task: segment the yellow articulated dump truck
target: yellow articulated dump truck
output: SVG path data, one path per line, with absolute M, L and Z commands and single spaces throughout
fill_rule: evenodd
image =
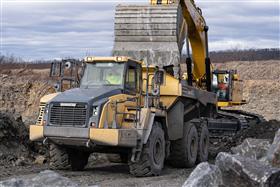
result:
M 80 82 L 80 87 L 46 96 L 41 99 L 41 114 L 36 125 L 30 125 L 30 140 L 35 141 L 42 141 L 50 145 L 50 168 L 55 169 L 64 169 L 70 164 L 73 170 L 82 170 L 87 163 L 91 152 L 118 153 L 123 157 L 127 158 L 131 175 L 141 176 L 159 175 L 166 159 L 171 159 L 174 166 L 183 167 L 193 167 L 196 163 L 208 160 L 208 150 L 209 134 L 206 121 L 214 115 L 216 107 L 216 94 L 191 87 L 168 74 L 163 70 L 151 65 L 146 65 L 142 62 L 125 57 L 110 57 L 106 58 L 89 57 L 85 58 L 85 68 L 83 76 Z

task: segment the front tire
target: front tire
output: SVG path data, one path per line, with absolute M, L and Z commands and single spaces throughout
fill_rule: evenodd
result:
M 49 165 L 50 169 L 55 170 L 65 170 L 69 168 L 69 157 L 66 149 L 62 147 L 55 144 L 50 144 L 49 150 L 50 156 L 50 161 Z
M 80 171 L 84 170 L 84 169 L 88 162 L 88 160 L 90 153 L 85 152 L 77 150 L 71 150 L 69 156 L 69 158 L 72 170 L 75 171 Z
M 151 133 L 147 142 L 143 147 L 142 152 L 140 158 L 137 162 L 133 162 L 129 161 L 129 165 L 130 173 L 135 176 L 139 177 L 154 176 L 160 175 L 161 172 L 164 166 L 165 154 L 165 143 L 164 132 L 159 123 L 155 122 L 152 128 L 152 129 Z

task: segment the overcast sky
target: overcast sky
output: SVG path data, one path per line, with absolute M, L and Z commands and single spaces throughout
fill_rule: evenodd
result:
M 114 9 L 116 4 L 123 3 L 144 3 L 148 4 L 149 0 L 140 0 L 134 1 L 130 0 L 88 0 L 84 1 L 74 0 L 0 0 L 2 21 L 1 28 L 1 54 L 13 54 L 24 58 L 28 60 L 35 59 L 48 59 L 68 57 L 82 58 L 86 55 L 110 55 L 113 45 Z M 211 51 L 239 48 L 245 49 L 252 48 L 280 48 L 280 43 L 279 0 L 196 0 L 196 4 L 202 9 L 205 18 L 210 28 L 209 38 L 210 42 L 209 46 Z

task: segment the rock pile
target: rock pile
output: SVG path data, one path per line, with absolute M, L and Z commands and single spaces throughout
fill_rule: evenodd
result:
M 22 121 L 21 115 L 15 118 L 13 114 L 0 112 L 0 166 L 8 166 L 10 165 L 21 166 L 29 164 L 32 164 L 34 159 L 39 165 L 39 163 L 43 164 L 46 163 L 46 157 L 42 155 L 46 155 L 46 147 L 43 147 L 41 144 L 32 142 L 29 139 L 28 129 Z
M 208 163 L 203 163 L 199 164 L 186 181 L 183 186 L 186 187 L 207 187 L 218 186 L 237 187 L 235 186 L 244 187 L 252 187 L 256 186 L 267 187 L 280 187 L 280 128 L 276 133 L 273 143 L 271 145 L 269 140 L 261 139 L 245 139 L 243 143 L 232 149 L 233 154 L 222 152 L 217 155 L 215 162 L 215 166 Z
M 29 142 L 28 133 L 27 129 L 21 119 L 21 116 L 16 119 L 10 114 L 6 114 L 0 113 L 0 165 L 5 164 L 7 164 L 2 162 L 14 162 L 21 157 L 27 157 L 29 153 Z
M 47 170 L 45 170 L 34 176 L 35 175 L 27 176 L 23 176 L 23 177 L 8 179 L 10 180 L 1 181 L 0 184 L 1 187 L 19 187 L 17 186 L 26 187 L 37 187 L 41 186 L 46 187 L 76 187 L 80 186 L 69 179 L 65 177 L 64 177 L 57 173 L 53 171 Z
M 279 167 L 280 169 L 280 130 L 277 131 L 279 132 L 277 132 L 273 142 L 270 148 L 267 153 L 267 159 L 270 164 L 275 167 Z M 280 185 L 280 180 L 279 183 Z
M 219 152 L 232 152 L 231 148 L 240 145 L 243 141 L 246 145 L 246 141 L 245 143 L 244 140 L 249 138 L 258 139 L 265 139 L 270 143 L 272 143 L 274 136 L 278 129 L 280 129 L 280 121 L 272 120 L 264 122 L 257 124 L 253 124 L 248 128 L 244 130 L 240 131 L 232 137 L 224 137 L 223 139 L 219 139 L 218 142 L 212 140 L 212 144 L 217 144 L 212 146 L 211 147 L 211 156 L 215 157 Z M 249 139 L 247 143 L 252 144 L 257 144 L 257 142 L 255 142 L 255 143 L 250 140 Z M 263 149 L 267 149 L 267 147 L 262 147 Z M 260 146 L 257 147 L 260 148 Z M 267 142 L 266 145 L 268 144 Z

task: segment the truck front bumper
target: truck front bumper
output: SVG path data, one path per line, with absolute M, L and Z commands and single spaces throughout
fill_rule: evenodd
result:
M 137 131 L 134 129 L 107 129 L 87 128 L 65 127 L 46 126 L 38 125 L 30 125 L 30 141 L 42 141 L 46 138 L 56 143 L 61 144 L 76 146 L 80 146 L 88 144 L 95 145 L 93 144 L 100 145 L 110 146 L 131 147 L 135 147 L 137 142 Z

